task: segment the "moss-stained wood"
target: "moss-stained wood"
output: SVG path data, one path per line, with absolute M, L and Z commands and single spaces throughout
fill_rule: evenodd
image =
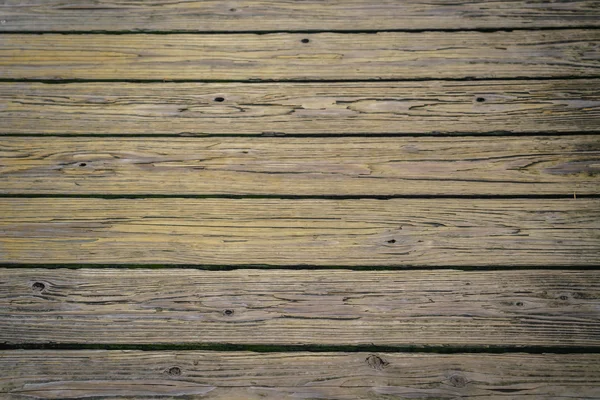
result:
M 167 0 L 123 1 L 119 0 L 79 0 L 75 2 L 63 0 L 30 0 L 26 2 L 12 0 L 4 2 L 0 10 L 0 31 L 87 31 L 91 30 L 116 31 L 223 31 L 340 30 L 433 29 L 530 28 L 599 26 L 600 16 L 596 2 L 583 0 L 534 2 L 521 0 L 490 2 L 482 1 L 425 2 L 418 0 L 386 0 L 374 2 L 367 0 L 331 0 L 275 1 L 240 0 L 232 1 L 206 0 L 187 1 Z
M 487 266 L 587 266 L 600 264 L 599 208 L 600 200 L 570 197 L 555 200 L 531 199 L 420 199 L 360 200 L 214 199 L 160 198 L 138 199 L 56 198 L 0 198 L 0 263 L 145 263 L 226 264 L 312 265 L 329 266 L 346 265 L 421 266 L 458 265 Z
M 0 342 L 16 345 L 24 343 L 95 344 L 187 344 L 304 345 L 457 346 L 550 346 L 575 347 L 600 345 L 600 285 L 595 271 L 555 270 L 485 271 L 427 270 L 401 271 L 293 270 L 255 270 L 205 271 L 190 269 L 27 269 L 1 269 L 0 298 Z
M 586 136 L 512 137 L 374 138 L 342 137 L 320 138 L 162 138 L 123 138 L 5 137 L 0 144 L 0 194 L 105 194 L 218 195 L 324 195 L 328 196 L 361 195 L 537 195 L 559 194 L 566 195 L 600 194 L 600 137 Z
M 600 30 L 553 30 L 549 31 L 476 32 L 430 32 L 416 33 L 382 32 L 374 34 L 338 34 L 334 33 L 302 34 L 279 33 L 275 34 L 155 35 L 148 34 L 132 35 L 64 35 L 58 34 L 24 35 L 3 35 L 0 48 L 0 78 L 52 79 L 233 80 L 327 80 L 382 79 L 544 77 L 596 76 L 600 70 Z
M 424 399 L 461 398 L 491 399 L 523 397 L 563 399 L 600 397 L 600 374 L 596 367 L 600 359 L 596 354 L 583 355 L 477 354 L 448 355 L 403 353 L 279 353 L 265 354 L 246 352 L 199 352 L 51 351 L 6 351 L 0 353 L 0 364 L 4 378 L 0 383 L 0 390 L 6 399 L 14 400 L 35 399 L 120 398 L 149 397 L 225 399 L 288 399 L 307 398 L 355 400 L 363 399 L 418 398 Z
M 107 83 L 47 84 L 32 82 L 0 82 L 0 133 L 17 134 L 158 134 L 346 134 L 383 133 L 406 134 L 504 132 L 508 133 L 600 131 L 600 79 L 577 79 L 573 80 L 470 81 L 301 83 Z

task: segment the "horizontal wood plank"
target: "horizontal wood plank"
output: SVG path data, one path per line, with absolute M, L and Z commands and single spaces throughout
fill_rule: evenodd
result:
M 460 346 L 554 346 L 571 347 L 600 345 L 600 282 L 596 271 L 553 270 L 485 271 L 429 270 L 397 271 L 301 270 L 255 270 L 205 271 L 190 269 L 161 270 L 137 269 L 27 269 L 1 269 L 0 296 L 0 342 L 16 345 L 25 343 L 102 344 L 163 344 L 320 345 Z
M 335 137 L 329 138 L 165 138 L 5 137 L 0 144 L 0 194 L 83 194 L 242 195 L 365 195 L 537 195 L 560 194 L 565 195 L 600 194 L 600 137 L 589 136 L 515 137 L 376 138 Z
M 492 6 L 484 1 L 425 2 L 418 0 L 382 0 L 375 3 L 368 0 L 314 0 L 292 1 L 268 0 L 238 0 L 234 1 L 202 0 L 191 1 L 163 0 L 128 1 L 116 0 L 80 0 L 76 2 L 64 0 L 30 0 L 26 2 L 10 0 L 4 1 L 0 9 L 0 31 L 87 31 L 91 30 L 112 31 L 212 31 L 334 30 L 439 29 L 522 28 L 599 26 L 600 14 L 596 2 L 584 0 L 533 2 L 523 0 L 494 2 Z
M 600 374 L 597 367 L 600 357 L 595 354 L 539 355 L 523 354 L 466 354 L 458 355 L 395 353 L 305 353 L 197 352 L 53 351 L 6 351 L 0 353 L 0 366 L 3 370 L 0 386 L 4 398 L 12 400 L 32 399 L 115 398 L 151 397 L 170 398 L 237 399 L 287 399 L 308 398 L 353 400 L 358 399 L 419 398 L 425 399 L 466 398 L 490 399 L 522 397 L 564 399 L 600 397 Z
M 577 79 L 570 80 L 466 81 L 305 83 L 109 83 L 46 84 L 33 82 L 0 82 L 0 133 L 15 134 L 212 134 L 346 134 L 383 133 L 406 134 L 503 132 L 507 133 L 554 132 L 583 132 L 600 131 L 600 79 Z
M 600 199 L 567 198 L 558 200 L 502 199 L 426 199 L 354 200 L 220 199 L 155 198 L 137 199 L 60 198 L 0 198 L 0 263 L 47 263 L 192 264 L 346 265 L 423 266 L 453 265 L 468 266 L 584 266 L 600 264 Z
M 281 33 L 259 35 L 255 34 L 153 35 L 149 34 L 121 35 L 86 34 L 78 35 L 45 34 L 37 35 L 4 35 L 0 47 L 0 79 L 53 79 L 228 80 L 321 80 L 458 78 L 549 77 L 596 76 L 600 71 L 600 30 L 555 30 L 548 31 L 478 32 L 427 32 L 417 33 L 383 32 L 372 34 L 340 34 L 334 33 L 300 34 Z

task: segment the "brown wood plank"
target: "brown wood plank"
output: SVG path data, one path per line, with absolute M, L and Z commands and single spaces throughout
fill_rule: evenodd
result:
M 528 199 L 421 199 L 359 200 L 215 199 L 157 198 L 135 199 L 61 198 L 0 198 L 0 263 L 94 263 L 205 264 L 334 265 L 436 266 L 440 265 L 505 266 L 586 266 L 600 264 L 600 213 L 600 199 L 565 198 L 556 200 Z
M 468 81 L 307 83 L 106 83 L 48 84 L 32 82 L 0 82 L 0 133 L 71 134 L 259 134 L 276 132 L 280 134 L 431 133 L 500 132 L 515 133 L 546 132 L 580 132 L 600 130 L 600 79 L 577 79 L 570 80 Z
M 153 35 L 149 34 L 121 35 L 86 34 L 78 35 L 45 34 L 39 35 L 6 35 L 2 37 L 0 52 L 0 78 L 57 79 L 228 80 L 319 80 L 460 78 L 547 77 L 594 76 L 600 72 L 600 30 L 558 30 L 552 31 L 475 32 L 429 32 L 413 33 L 387 32 L 372 34 L 342 34 L 334 33 L 300 34 L 283 33 L 259 35 L 255 34 Z
M 351 137 L 314 138 L 169 138 L 5 137 L 0 145 L 0 194 L 90 194 L 289 195 L 496 195 L 600 194 L 600 138 L 596 136 L 538 137 L 355 138 Z
M 376 3 L 368 0 L 314 0 L 292 1 L 268 0 L 238 0 L 234 1 L 202 0 L 191 1 L 161 0 L 128 1 L 116 0 L 30 0 L 26 2 L 15 0 L 7 0 L 0 6 L 0 31 L 87 31 L 91 30 L 114 31 L 246 31 L 301 30 L 351 30 L 426 29 L 529 28 L 556 27 L 599 26 L 600 16 L 596 1 L 557 1 L 533 2 L 524 0 L 487 2 L 470 0 L 425 2 L 418 0 L 381 0 Z
M 523 354 L 467 354 L 455 355 L 400 353 L 293 353 L 207 352 L 43 351 L 6 351 L 0 353 L 0 366 L 3 370 L 0 389 L 6 399 L 16 400 L 21 399 L 124 398 L 160 396 L 215 399 L 282 399 L 315 398 L 324 399 L 457 398 L 499 399 L 520 397 L 564 399 L 600 397 L 600 373 L 597 367 L 600 357 L 596 354 L 539 355 Z
M 1 269 L 0 298 L 0 342 L 16 345 L 25 343 L 102 344 L 164 344 L 323 345 L 458 346 L 554 346 L 571 347 L 600 345 L 600 282 L 596 271 L 559 270 L 479 271 L 436 270 L 388 271 L 308 270 L 255 270 L 205 271 L 190 269 L 43 269 Z

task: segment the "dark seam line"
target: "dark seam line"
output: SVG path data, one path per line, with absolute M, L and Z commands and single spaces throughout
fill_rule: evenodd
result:
M 258 35 L 279 34 L 314 34 L 323 33 L 346 34 L 373 34 L 390 32 L 407 33 L 450 32 L 477 32 L 486 33 L 501 32 L 524 31 L 553 31 L 576 30 L 593 30 L 600 29 L 599 25 L 584 25 L 566 26 L 515 27 L 463 28 L 399 28 L 377 29 L 321 29 L 257 30 L 212 30 L 208 31 L 198 30 L 164 30 L 142 29 L 120 30 L 104 30 L 100 29 L 94 30 L 0 30 L 0 34 L 19 35 L 17 34 L 30 35 L 50 34 L 75 35 L 137 35 L 141 34 L 164 35 L 178 35 L 182 34 L 191 35 L 231 35 L 254 34 Z
M 246 264 L 208 265 L 198 264 L 194 265 L 188 264 L 105 264 L 43 263 L 0 263 L 0 268 L 15 269 L 29 269 L 33 268 L 46 269 L 112 269 L 116 270 L 143 269 L 189 269 L 211 271 L 230 271 L 247 269 L 258 270 L 302 270 L 319 271 L 338 270 L 361 271 L 396 271 L 421 270 L 425 271 L 442 270 L 452 270 L 466 272 L 491 271 L 534 270 L 573 270 L 577 271 L 600 270 L 600 265 L 566 266 L 559 265 L 555 266 L 539 265 L 540 266 L 520 265 L 464 266 L 441 265 L 431 266 L 407 265 L 379 265 L 363 266 L 335 265 L 310 265 L 306 264 L 290 265 Z
M 85 199 L 91 198 L 104 199 L 175 199 L 179 198 L 186 199 L 233 199 L 237 200 L 248 199 L 270 199 L 293 200 L 381 200 L 404 199 L 472 199 L 493 200 L 516 199 L 559 199 L 576 201 L 578 199 L 596 199 L 600 198 L 600 194 L 549 194 L 493 195 L 486 194 L 474 195 L 463 195 L 459 194 L 451 195 L 420 194 L 410 195 L 300 195 L 268 194 L 244 194 L 240 195 L 224 194 L 205 194 L 203 195 L 187 194 L 101 194 L 29 193 L 26 194 L 22 193 L 13 194 L 7 193 L 0 193 L 0 198 L 62 198 Z
M 449 77 L 444 78 L 436 77 L 400 78 L 345 78 L 337 79 L 293 78 L 271 79 L 258 78 L 238 79 L 124 79 L 117 79 L 69 78 L 58 78 L 54 79 L 42 78 L 0 78 L 0 83 L 25 83 L 29 82 L 51 84 L 88 83 L 247 83 L 251 84 L 270 83 L 346 83 L 355 82 L 359 83 L 378 82 L 402 82 L 447 81 L 453 82 L 472 81 L 512 81 L 535 80 L 539 81 L 558 80 L 582 80 L 599 79 L 600 75 L 596 74 L 587 74 L 585 75 L 567 75 L 545 76 L 538 77 L 534 76 L 481 77 L 470 76 L 453 78 Z
M 567 346 L 489 345 L 379 345 L 372 344 L 366 345 L 272 345 L 250 344 L 208 343 L 167 344 L 163 343 L 153 344 L 110 344 L 56 343 L 51 343 L 24 343 L 20 344 L 4 343 L 0 344 L 0 350 L 130 350 L 153 351 L 186 351 L 195 350 L 229 352 L 246 351 L 261 353 L 288 352 L 376 352 L 399 353 L 399 352 L 453 354 L 464 353 L 522 353 L 541 354 L 545 353 L 558 354 L 600 354 L 600 346 Z
M 592 136 L 600 135 L 600 131 L 595 130 L 583 131 L 543 131 L 521 132 L 505 131 L 457 132 L 437 132 L 437 131 L 417 133 L 404 133 L 400 132 L 390 133 L 367 133 L 363 132 L 351 133 L 346 132 L 342 133 L 296 133 L 292 134 L 281 132 L 243 133 L 225 133 L 221 134 L 193 132 L 159 133 L 121 133 L 117 134 L 113 133 L 41 133 L 37 132 L 19 133 L 0 133 L 0 137 L 64 137 L 68 138 L 85 137 L 113 137 L 133 139 L 138 137 L 151 138 L 162 138 L 166 137 L 177 138 L 221 138 L 225 137 L 246 138 L 352 138 L 383 138 L 388 137 L 392 138 L 415 137 L 487 137 L 491 136 L 506 137 L 567 136 L 579 136 L 583 135 Z

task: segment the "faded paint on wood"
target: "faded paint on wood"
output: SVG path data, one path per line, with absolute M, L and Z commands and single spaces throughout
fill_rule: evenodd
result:
M 74 194 L 97 195 L 116 194 L 207 195 L 324 195 L 328 196 L 419 195 L 578 195 L 600 193 L 600 139 L 596 136 L 515 137 L 375 138 L 338 137 L 326 138 L 232 138 L 120 138 L 5 137 L 0 144 L 0 194 Z
M 467 354 L 453 355 L 397 353 L 276 353 L 224 352 L 52 351 L 9 351 L 0 353 L 0 367 L 5 378 L 0 380 L 0 389 L 9 400 L 32 399 L 112 398 L 160 396 L 215 399 L 295 399 L 300 398 L 357 399 L 422 398 L 430 399 L 451 398 L 479 398 L 490 399 L 522 397 L 563 399 L 600 397 L 599 355 L 595 354 L 538 355 L 524 354 Z
M 570 80 L 475 81 L 471 82 L 445 81 L 403 82 L 287 83 L 107 83 L 47 84 L 32 82 L 0 82 L 0 133 L 17 134 L 176 134 L 335 134 L 380 133 L 413 134 L 451 133 L 455 134 L 497 132 L 513 133 L 544 132 L 550 133 L 600 131 L 600 80 L 592 79 Z
M 461 78 L 548 77 L 596 76 L 600 70 L 600 30 L 543 30 L 538 31 L 488 32 L 423 32 L 416 33 L 382 32 L 374 34 L 340 34 L 334 33 L 300 34 L 283 33 L 259 35 L 255 34 L 155 35 L 110 35 L 94 34 L 72 35 L 51 34 L 33 35 L 12 34 L 3 36 L 0 51 L 0 78 L 54 79 L 229 80 L 317 80 Z
M 258 0 L 237 0 L 233 1 L 205 0 L 188 1 L 164 0 L 125 1 L 117 0 L 79 0 L 75 2 L 64 0 L 5 0 L 0 8 L 0 31 L 87 31 L 91 30 L 114 31 L 229 31 L 318 30 L 444 29 L 517 28 L 599 26 L 600 16 L 596 1 L 557 1 L 535 2 L 521 0 L 513 1 L 497 1 L 492 4 L 485 1 L 443 1 L 425 2 L 418 0 L 380 0 L 375 3 L 368 0 L 306 0 L 300 1 Z
M 233 343 L 237 344 L 318 345 L 473 346 L 600 346 L 600 287 L 594 271 L 557 270 L 482 271 L 433 270 L 429 271 L 265 270 L 204 271 L 189 269 L 159 270 L 115 269 L 29 269 L 3 269 L 0 287 L 0 341 L 6 343 L 89 343 L 130 344 Z
M 60 263 L 241 264 L 296 265 L 303 264 L 326 266 L 354 265 L 415 266 L 465 265 L 478 266 L 590 266 L 600 264 L 600 199 L 567 198 L 554 200 L 536 199 L 418 199 L 362 200 L 214 199 L 161 198 L 133 199 L 58 198 L 0 198 L 0 263 Z

